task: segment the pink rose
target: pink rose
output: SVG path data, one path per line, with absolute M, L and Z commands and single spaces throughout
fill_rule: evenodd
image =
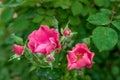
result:
M 12 49 L 12 51 L 16 53 L 18 55 L 22 55 L 24 50 L 24 46 L 16 45 L 14 45 Z
M 72 51 L 68 51 L 67 57 L 68 63 L 68 69 L 70 70 L 74 68 L 82 68 L 86 66 L 89 68 L 93 67 L 92 66 L 92 62 L 94 55 L 94 53 L 89 50 L 86 45 L 87 44 L 79 44 L 81 43 L 77 44 L 75 45 L 77 46 L 73 47 Z
M 70 36 L 71 30 L 68 28 L 66 28 L 63 33 L 64 36 Z
M 46 25 L 42 25 L 42 27 L 41 25 L 39 29 L 32 32 L 28 37 L 29 40 L 28 45 L 29 49 L 34 53 L 40 53 L 48 55 L 49 54 L 53 51 L 58 48 L 61 48 L 61 46 L 59 42 L 59 38 L 60 36 L 59 32 L 58 32 L 54 29 L 53 28 L 51 29 L 47 26 Z

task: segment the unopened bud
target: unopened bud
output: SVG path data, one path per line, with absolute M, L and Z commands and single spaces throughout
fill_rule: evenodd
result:
M 49 62 L 53 62 L 54 61 L 54 57 L 50 55 L 50 56 L 45 59 Z
M 68 28 L 66 28 L 63 33 L 64 36 L 70 36 L 71 30 Z
M 18 45 L 15 44 L 12 49 L 12 51 L 16 53 L 17 55 L 21 56 L 22 55 L 24 50 L 24 46 Z

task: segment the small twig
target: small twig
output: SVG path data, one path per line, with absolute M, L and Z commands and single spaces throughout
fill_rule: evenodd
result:
M 115 6 L 114 8 L 113 6 L 111 15 L 110 20 L 110 24 L 108 26 L 109 28 L 110 26 L 112 23 L 112 22 L 115 12 Z

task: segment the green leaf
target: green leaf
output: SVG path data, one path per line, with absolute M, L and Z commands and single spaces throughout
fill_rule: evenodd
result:
M 104 0 L 94 0 L 94 3 L 98 6 L 104 6 L 105 2 L 104 4 Z
M 43 16 L 38 16 L 34 18 L 33 21 L 33 22 L 38 23 L 39 23 L 43 20 Z
M 46 17 L 45 17 L 43 21 L 42 20 L 41 24 L 46 25 L 53 26 L 53 17 L 48 16 Z
M 70 0 L 58 0 L 54 1 L 54 7 L 56 8 L 57 7 L 61 7 L 63 9 L 68 9 L 70 5 Z
M 23 5 L 24 6 L 33 6 L 40 1 L 38 0 L 24 0 Z
M 58 20 L 54 17 L 52 21 L 53 22 L 53 26 L 57 29 L 58 32 L 59 29 L 58 24 Z
M 43 2 L 50 2 L 54 0 L 52 0 L 43 0 Z
M 46 15 L 50 16 L 54 16 L 55 14 L 55 10 L 47 10 Z
M 41 15 L 42 15 L 46 13 L 45 10 L 46 9 L 40 8 L 36 10 L 38 11 L 37 12 Z
M 116 80 L 120 80 L 120 76 L 117 76 Z
M 82 43 L 85 43 L 89 46 L 91 42 L 90 39 L 90 37 L 86 38 L 85 37 L 82 41 L 84 42 Z
M 101 12 L 106 14 L 107 15 L 111 15 L 112 11 L 108 9 L 103 8 L 99 10 L 101 11 Z
M 75 1 L 75 3 L 74 1 L 71 7 L 71 8 L 73 15 L 78 15 L 82 12 L 83 8 L 83 5 L 79 2 Z
M 16 7 L 20 5 L 21 5 L 22 1 L 21 3 L 9 3 L 3 6 L 6 7 Z
M 70 16 L 69 18 L 70 22 L 71 25 L 75 26 L 80 24 L 80 20 L 79 17 L 74 17 Z
M 7 22 L 11 20 L 13 16 L 14 12 L 13 9 L 9 8 L 7 8 L 3 10 L 1 16 L 1 21 L 3 22 Z
M 38 76 L 47 78 L 49 80 L 59 80 L 61 75 L 62 75 L 62 71 L 60 69 L 54 68 L 52 70 L 49 68 L 39 68 L 37 72 L 36 70 L 36 72 Z
M 99 51 L 110 50 L 115 46 L 118 40 L 118 36 L 116 32 L 116 30 L 115 32 L 112 28 L 104 27 L 98 27 L 94 29 L 93 32 L 92 39 L 95 45 L 99 50 Z
M 11 56 L 9 60 L 10 61 L 14 60 L 15 59 L 20 60 L 20 56 L 16 54 L 15 54 Z
M 11 37 L 15 40 L 17 44 L 19 44 L 23 45 L 23 39 L 22 38 L 17 36 L 14 34 L 12 34 Z
M 120 19 L 120 15 L 114 15 L 114 19 L 117 19 L 115 20 Z
M 117 66 L 113 66 L 111 71 L 113 75 L 119 75 L 119 67 Z
M 119 30 L 120 30 L 120 20 L 114 20 L 112 23 L 114 26 L 115 27 Z
M 97 6 L 102 7 L 102 6 L 107 7 L 110 5 L 110 0 L 94 0 L 94 2 Z
M 117 45 L 118 49 L 120 49 L 120 40 L 119 38 Z
M 110 23 L 110 19 L 108 14 L 107 16 L 106 14 L 101 12 L 101 13 L 94 14 L 89 16 L 88 20 L 87 18 L 88 22 L 89 22 L 93 24 L 100 25 L 106 25 Z
M 17 18 L 14 23 L 13 26 L 13 30 L 17 31 L 21 31 L 27 28 L 28 28 L 29 24 L 29 21 L 21 17 L 19 18 Z

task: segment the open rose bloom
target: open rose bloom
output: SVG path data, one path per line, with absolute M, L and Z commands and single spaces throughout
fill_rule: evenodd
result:
M 70 52 L 69 50 L 67 55 L 68 63 L 68 69 L 70 70 L 76 68 L 80 69 L 86 66 L 86 67 L 91 68 L 92 66 L 92 62 L 94 55 L 94 53 L 89 50 L 86 45 L 87 44 L 76 44 L 75 48 L 74 46 L 73 48 Z
M 47 26 L 45 25 L 44 25 L 40 26 L 41 27 L 37 30 L 34 30 L 28 37 L 29 40 L 28 45 L 29 49 L 34 53 L 36 54 L 37 53 L 41 53 L 47 55 L 54 51 L 55 49 L 60 48 L 61 48 L 61 46 L 59 42 L 59 38 L 60 36 L 59 31 L 58 33 L 55 29 L 51 28 L 51 29 Z
M 16 53 L 18 55 L 22 55 L 24 50 L 24 46 L 16 45 L 14 45 L 12 49 L 12 51 Z

